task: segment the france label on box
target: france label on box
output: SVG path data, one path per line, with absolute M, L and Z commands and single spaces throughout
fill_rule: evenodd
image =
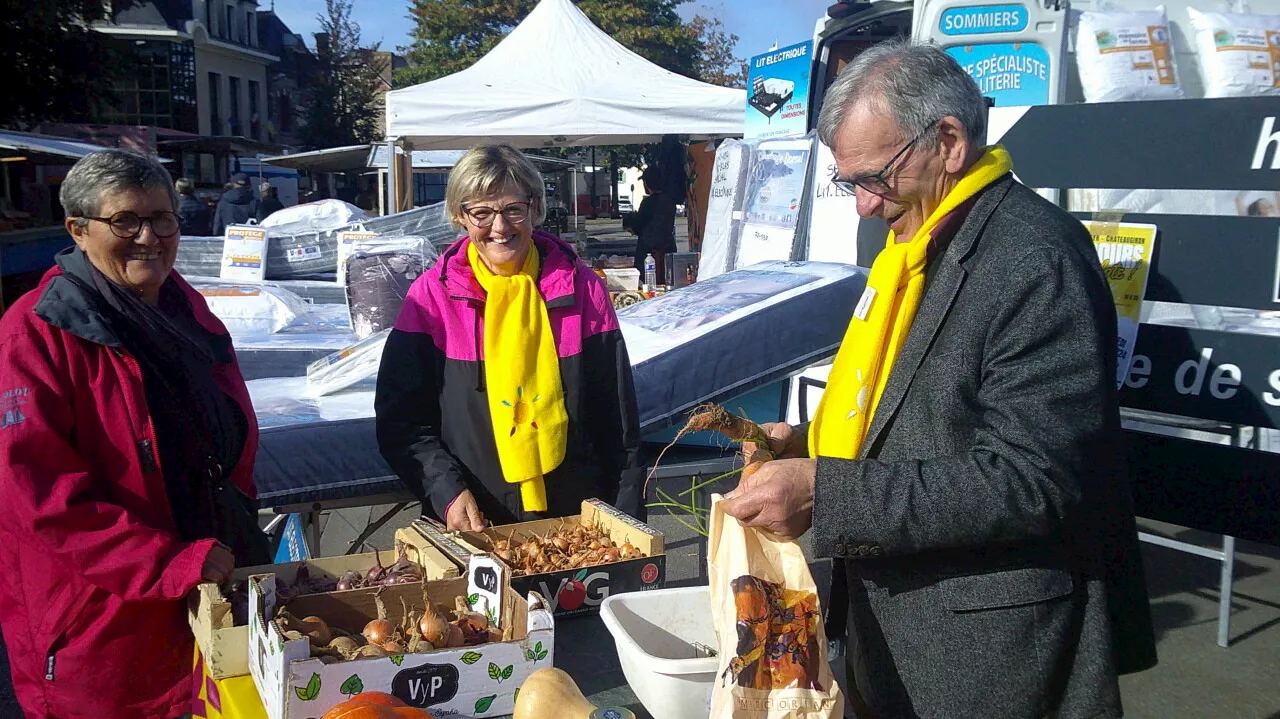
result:
M 263 282 L 265 275 L 265 264 L 267 236 L 265 230 L 251 226 L 232 225 L 227 227 L 224 234 L 224 242 L 220 278 L 226 280 L 254 282 Z
M 426 709 L 438 717 L 452 716 L 480 718 L 511 714 L 515 705 L 515 693 L 533 671 L 553 665 L 555 622 L 543 599 L 536 593 L 523 597 L 506 585 L 501 605 L 503 641 L 426 652 L 342 661 L 313 659 L 308 638 L 288 640 L 272 620 L 277 608 L 275 576 L 267 574 L 251 578 L 250 669 L 269 719 L 314 719 L 358 693 L 372 691 L 390 693 L 412 706 Z M 375 587 L 330 594 L 305 595 L 289 602 L 287 607 L 294 616 L 318 616 L 347 631 L 376 617 Z M 393 621 L 400 618 L 402 604 L 422 606 L 424 590 L 433 603 L 453 606 L 457 598 L 467 598 L 469 579 L 461 577 L 418 584 L 402 584 L 383 587 L 382 599 Z

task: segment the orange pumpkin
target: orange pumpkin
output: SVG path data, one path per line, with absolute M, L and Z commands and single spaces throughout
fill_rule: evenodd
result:
M 322 719 L 433 719 L 433 715 L 425 710 L 411 707 L 401 700 L 389 694 L 380 692 L 364 692 L 335 706 L 323 715 Z

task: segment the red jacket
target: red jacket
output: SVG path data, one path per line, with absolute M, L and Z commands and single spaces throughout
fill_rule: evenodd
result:
M 185 596 L 201 581 L 202 567 L 214 539 L 185 543 L 178 538 L 168 502 L 139 364 L 122 349 L 85 292 L 55 267 L 0 319 L 0 571 L 0 620 L 17 696 L 27 717 L 171 719 L 191 711 L 193 639 L 185 617 Z M 245 448 L 231 481 L 253 496 L 252 471 L 259 436 L 247 389 L 232 354 L 232 363 L 216 365 L 216 382 L 239 404 L 249 422 Z M 201 296 L 175 273 L 174 279 L 189 298 L 197 320 L 213 334 L 228 334 Z

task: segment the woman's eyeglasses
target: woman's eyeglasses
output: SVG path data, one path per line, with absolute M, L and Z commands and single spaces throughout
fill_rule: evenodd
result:
M 930 132 L 937 123 L 936 121 L 927 126 L 925 130 L 920 133 L 907 143 L 884 165 L 880 171 L 873 174 L 860 175 L 850 179 L 841 178 L 836 169 L 831 179 L 832 184 L 841 190 L 850 194 L 855 194 L 855 189 L 859 188 L 881 197 L 890 195 L 892 191 L 889 181 L 897 163 L 904 156 L 922 139 Z
M 121 211 L 109 217 L 85 217 L 84 219 L 106 223 L 114 235 L 119 238 L 131 240 L 136 238 L 141 234 L 144 224 L 149 224 L 154 234 L 160 238 L 169 238 L 179 233 L 180 229 L 179 219 L 175 213 L 167 211 L 158 212 L 149 217 L 144 218 L 130 211 Z
M 529 216 L 531 207 L 531 202 L 518 202 L 506 205 L 499 210 L 487 207 L 462 208 L 463 213 L 478 227 L 482 228 L 491 226 L 497 214 L 501 213 L 506 223 L 517 224 L 524 222 Z

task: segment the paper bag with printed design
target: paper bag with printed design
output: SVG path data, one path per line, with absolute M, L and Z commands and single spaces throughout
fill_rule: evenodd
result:
M 827 659 L 827 644 L 817 589 L 800 546 L 758 529 L 743 527 L 738 520 L 723 513 L 718 495 L 713 497 L 709 531 L 708 557 L 712 614 L 718 639 L 719 663 L 711 701 L 710 719 L 816 719 L 843 716 L 843 699 Z

